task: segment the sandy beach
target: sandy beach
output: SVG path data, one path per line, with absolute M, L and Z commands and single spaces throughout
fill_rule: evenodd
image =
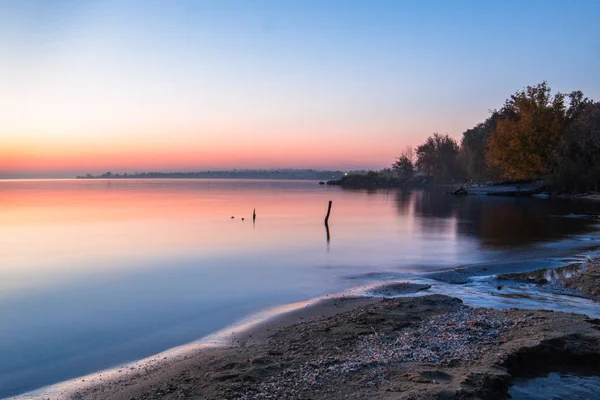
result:
M 577 314 L 539 310 L 472 308 L 449 296 L 427 294 L 427 286 L 405 283 L 395 283 L 377 288 L 379 294 L 390 296 L 421 292 L 423 296 L 390 298 L 356 297 L 329 298 L 307 307 L 281 315 L 240 334 L 232 334 L 230 346 L 199 349 L 182 357 L 157 361 L 154 365 L 101 381 L 65 395 L 72 399 L 254 399 L 447 399 L 506 399 L 511 382 L 520 377 L 542 376 L 550 372 L 570 371 L 586 375 L 598 375 L 600 371 L 600 320 Z M 600 263 L 595 259 L 559 284 L 596 295 L 599 284 L 597 270 Z

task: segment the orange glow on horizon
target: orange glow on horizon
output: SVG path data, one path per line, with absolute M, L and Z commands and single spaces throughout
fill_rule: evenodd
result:
M 399 147 L 376 146 L 355 140 L 342 141 L 325 139 L 316 143 L 312 139 L 284 141 L 254 140 L 244 139 L 222 143 L 196 140 L 188 143 L 163 143 L 151 140 L 135 142 L 131 140 L 79 143 L 72 141 L 53 141 L 45 140 L 32 143 L 14 141 L 2 144 L 0 151 L 0 172 L 66 172 L 80 174 L 101 172 L 110 170 L 114 172 L 163 171 L 181 171 L 211 169 L 254 168 L 300 168 L 345 169 L 354 167 L 359 168 L 382 168 L 393 162 Z

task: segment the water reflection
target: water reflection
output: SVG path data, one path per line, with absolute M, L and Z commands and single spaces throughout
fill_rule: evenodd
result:
M 481 247 L 503 249 L 517 247 L 526 247 L 533 244 L 558 240 L 569 235 L 580 235 L 596 231 L 596 221 L 592 218 L 587 218 L 586 214 L 597 214 L 600 210 L 600 206 L 597 202 L 558 200 L 472 196 L 462 197 L 451 196 L 435 190 L 425 191 L 398 190 L 395 194 L 395 203 L 398 214 L 405 217 L 414 214 L 416 223 L 421 231 L 431 234 L 446 235 L 453 234 L 452 230 L 456 228 L 456 234 L 479 239 Z M 577 212 L 582 215 L 572 215 Z
M 300 301 L 340 291 L 394 274 L 419 273 L 454 265 L 522 257 L 510 250 L 517 246 L 536 253 L 539 249 L 527 246 L 592 231 L 594 225 L 590 219 L 553 217 L 571 212 L 599 212 L 598 204 L 571 204 L 523 199 L 459 198 L 432 191 L 385 190 L 353 191 L 321 186 L 314 182 L 270 181 L 165 180 L 67 181 L 0 181 L 0 393 L 2 397 L 152 354 L 202 337 L 265 307 Z M 323 233 L 323 218 L 329 199 L 334 202 L 329 223 Z M 250 223 L 255 208 L 259 216 Z

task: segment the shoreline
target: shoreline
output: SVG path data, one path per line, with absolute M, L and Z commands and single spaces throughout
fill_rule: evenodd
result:
M 233 346 L 246 346 L 265 339 L 270 332 L 280 327 L 294 324 L 301 320 L 328 316 L 349 310 L 355 307 L 374 303 L 380 299 L 375 297 L 363 296 L 344 292 L 328 295 L 299 302 L 272 307 L 250 315 L 229 326 L 201 338 L 193 342 L 174 347 L 142 359 L 135 360 L 89 374 L 46 386 L 21 394 L 5 398 L 6 399 L 64 399 L 77 398 L 76 392 L 85 391 L 96 385 L 100 385 L 110 382 L 117 383 L 123 383 L 140 378 L 141 373 L 145 374 L 159 370 L 170 369 L 175 365 L 185 367 L 198 357 Z
M 256 398 L 254 397 L 238 397 L 240 388 L 263 381 L 266 373 L 257 358 L 266 357 L 271 361 L 267 363 L 269 371 L 281 369 L 285 352 L 266 350 L 266 345 L 281 336 L 282 331 L 298 335 L 298 331 L 313 329 L 313 335 L 320 341 L 332 327 L 331 320 L 344 319 L 344 315 L 355 313 L 359 310 L 381 308 L 386 301 L 399 301 L 411 308 L 422 309 L 423 315 L 444 315 L 452 311 L 447 306 L 469 309 L 461 300 L 428 290 L 432 287 L 424 283 L 405 283 L 393 282 L 373 284 L 369 287 L 356 288 L 353 292 L 327 296 L 303 302 L 276 307 L 254 315 L 230 327 L 190 344 L 174 348 L 148 358 L 44 388 L 15 397 L 19 399 L 43 398 L 78 399 L 117 399 L 192 398 L 194 390 L 208 390 L 205 398 Z M 356 332 L 357 327 L 350 324 L 346 329 L 354 332 L 358 338 L 371 335 L 377 336 L 385 323 L 376 320 L 367 327 L 363 326 Z M 511 309 L 507 311 L 487 308 L 474 308 L 495 313 L 538 313 L 533 311 Z M 247 368 L 261 370 L 259 376 L 241 377 Z M 233 372 L 220 372 L 218 365 L 228 365 L 234 363 Z M 206 379 L 212 382 L 208 387 L 199 387 L 197 381 Z M 460 284 L 439 282 L 442 288 L 446 285 L 462 286 Z M 434 302 L 428 305 L 426 298 L 435 298 Z M 203 371 L 202 379 L 193 373 Z M 476 267 L 471 276 L 476 278 L 478 272 Z M 579 315 L 574 321 L 580 323 L 577 318 L 591 319 Z M 244 362 L 239 361 L 241 356 L 249 358 Z M 270 365 L 276 359 L 277 368 Z M 312 325 L 320 327 L 316 332 Z M 403 321 L 400 325 L 413 321 Z M 383 306 L 387 313 L 391 311 Z M 233 390 L 229 395 L 226 390 Z
M 462 183 L 458 182 L 409 181 L 403 181 L 391 179 L 377 180 L 364 179 L 367 175 L 360 175 L 363 179 L 348 180 L 343 178 L 336 180 L 331 180 L 325 183 L 330 186 L 351 190 L 367 190 L 380 189 L 384 190 L 395 189 L 401 190 L 406 189 L 430 189 L 434 188 L 443 189 L 451 188 L 445 194 L 461 196 L 521 197 L 555 200 L 581 200 L 600 201 L 600 192 L 580 192 L 553 194 L 542 181 L 533 179 L 507 181 Z

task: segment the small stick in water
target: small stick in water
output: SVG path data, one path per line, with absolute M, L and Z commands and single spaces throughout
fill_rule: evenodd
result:
M 254 208 L 253 213 L 253 221 L 255 221 L 256 217 L 256 211 Z
M 325 219 L 325 225 L 328 225 L 328 222 L 330 215 L 332 205 L 332 201 L 330 199 L 328 206 L 328 210 Z

